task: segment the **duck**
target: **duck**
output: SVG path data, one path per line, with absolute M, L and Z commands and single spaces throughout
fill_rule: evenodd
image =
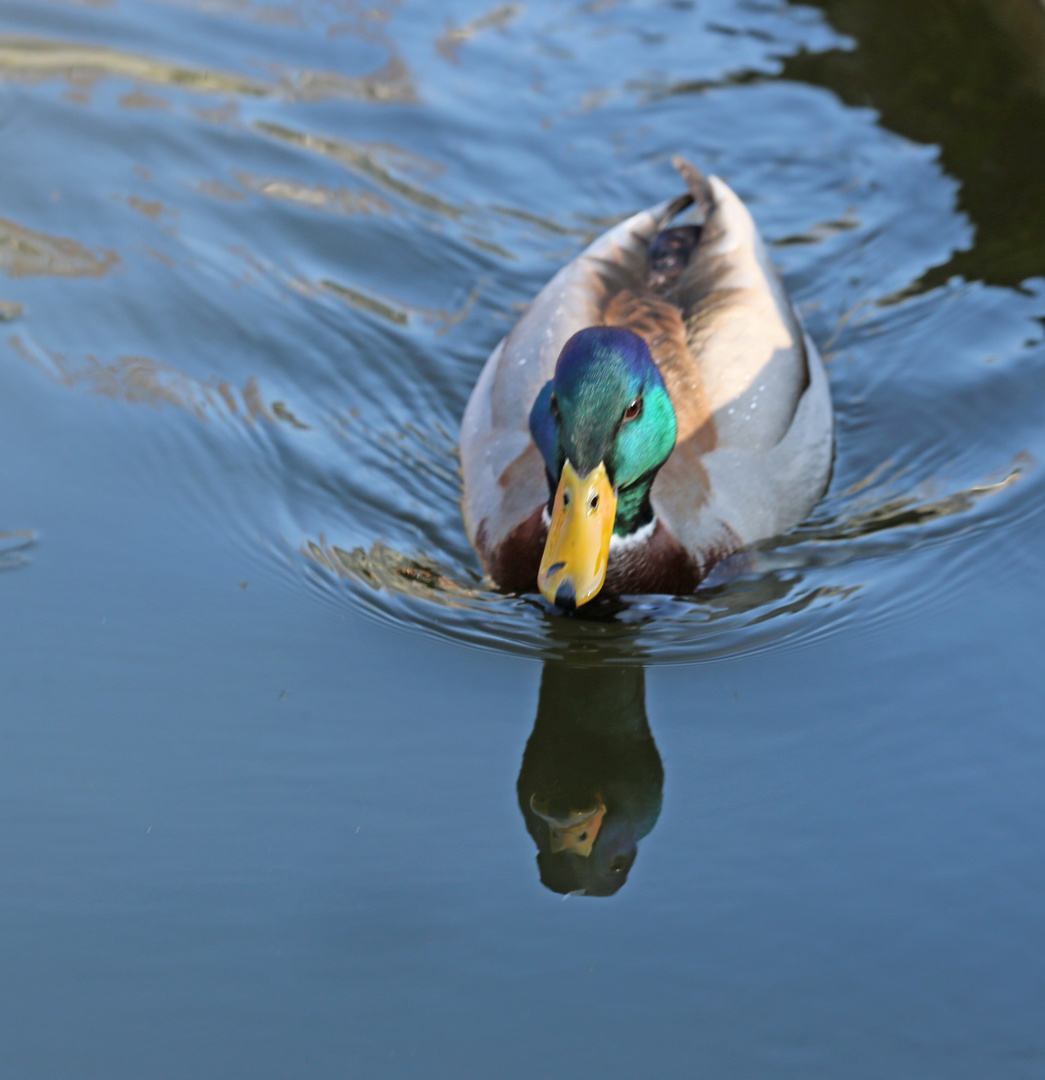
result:
M 596 598 L 648 593 L 682 595 L 694 592 L 718 564 L 755 543 L 786 531 L 807 517 L 828 486 L 833 460 L 833 416 L 828 382 L 819 353 L 798 318 L 747 207 L 725 182 L 677 156 L 672 161 L 686 192 L 627 218 L 595 240 L 546 284 L 488 358 L 469 398 L 461 423 L 462 512 L 467 534 L 492 585 L 511 593 L 539 592 L 559 612 L 572 612 Z

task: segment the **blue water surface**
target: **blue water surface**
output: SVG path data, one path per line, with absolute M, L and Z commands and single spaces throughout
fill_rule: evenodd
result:
M 1045 12 L 1037 0 L 908 5 L 892 0 L 521 3 L 312 0 L 3 0 L 0 20 L 0 1075 L 18 1080 L 653 1077 L 981 1080 L 1045 1075 L 1045 803 L 1043 722 L 1045 267 Z M 688 598 L 635 598 L 611 619 L 563 621 L 535 599 L 491 592 L 460 523 L 457 437 L 461 413 L 484 359 L 542 283 L 605 226 L 678 190 L 669 158 L 680 152 L 727 179 L 748 203 L 827 366 L 835 404 L 837 453 L 831 488 L 808 522 L 759 548 L 741 577 Z M 553 859 L 534 811 L 549 789 L 598 793 L 609 809 L 589 861 Z

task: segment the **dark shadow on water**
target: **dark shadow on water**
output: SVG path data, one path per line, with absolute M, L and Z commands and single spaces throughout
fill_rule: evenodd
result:
M 946 265 L 929 272 L 922 284 L 926 290 L 955 276 L 1013 286 L 1045 272 L 1045 140 L 1045 6 L 1037 0 L 890 0 L 802 0 L 823 11 L 834 28 L 856 40 L 855 48 L 800 53 L 783 59 L 783 76 L 832 90 L 848 105 L 875 107 L 885 127 L 917 142 L 939 145 L 943 168 L 961 182 L 960 204 L 977 228 L 975 247 L 955 255 Z
M 548 660 L 543 667 L 536 723 L 525 750 L 517 785 L 518 802 L 528 830 L 538 848 L 537 863 L 541 881 L 551 891 L 562 894 L 610 896 L 622 888 L 637 857 L 639 841 L 651 831 L 660 814 L 664 773 L 662 763 L 646 718 L 644 668 L 638 665 L 578 665 L 565 660 Z

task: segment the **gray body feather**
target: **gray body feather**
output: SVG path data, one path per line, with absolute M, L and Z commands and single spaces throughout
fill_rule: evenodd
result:
M 648 338 L 679 418 L 679 442 L 655 480 L 651 499 L 656 514 L 703 574 L 717 561 L 740 547 L 783 531 L 805 518 L 826 488 L 832 461 L 832 412 L 827 382 L 818 353 L 800 325 L 745 206 L 724 182 L 677 162 L 694 196 L 644 210 L 605 233 L 551 279 L 485 364 L 462 420 L 460 448 L 464 481 L 463 511 L 468 535 L 487 564 L 499 545 L 549 500 L 544 464 L 529 434 L 528 415 L 540 388 L 551 378 L 562 346 L 576 330 L 608 322 L 634 326 Z M 680 279 L 661 297 L 644 293 L 650 243 L 683 205 L 696 200 L 706 215 L 700 238 Z

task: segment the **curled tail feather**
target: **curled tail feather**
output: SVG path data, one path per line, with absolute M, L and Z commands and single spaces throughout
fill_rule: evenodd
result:
M 685 182 L 689 190 L 689 201 L 687 205 L 694 203 L 699 207 L 706 222 L 717 204 L 708 178 L 695 166 L 680 156 L 675 155 L 672 159 L 672 163 Z

